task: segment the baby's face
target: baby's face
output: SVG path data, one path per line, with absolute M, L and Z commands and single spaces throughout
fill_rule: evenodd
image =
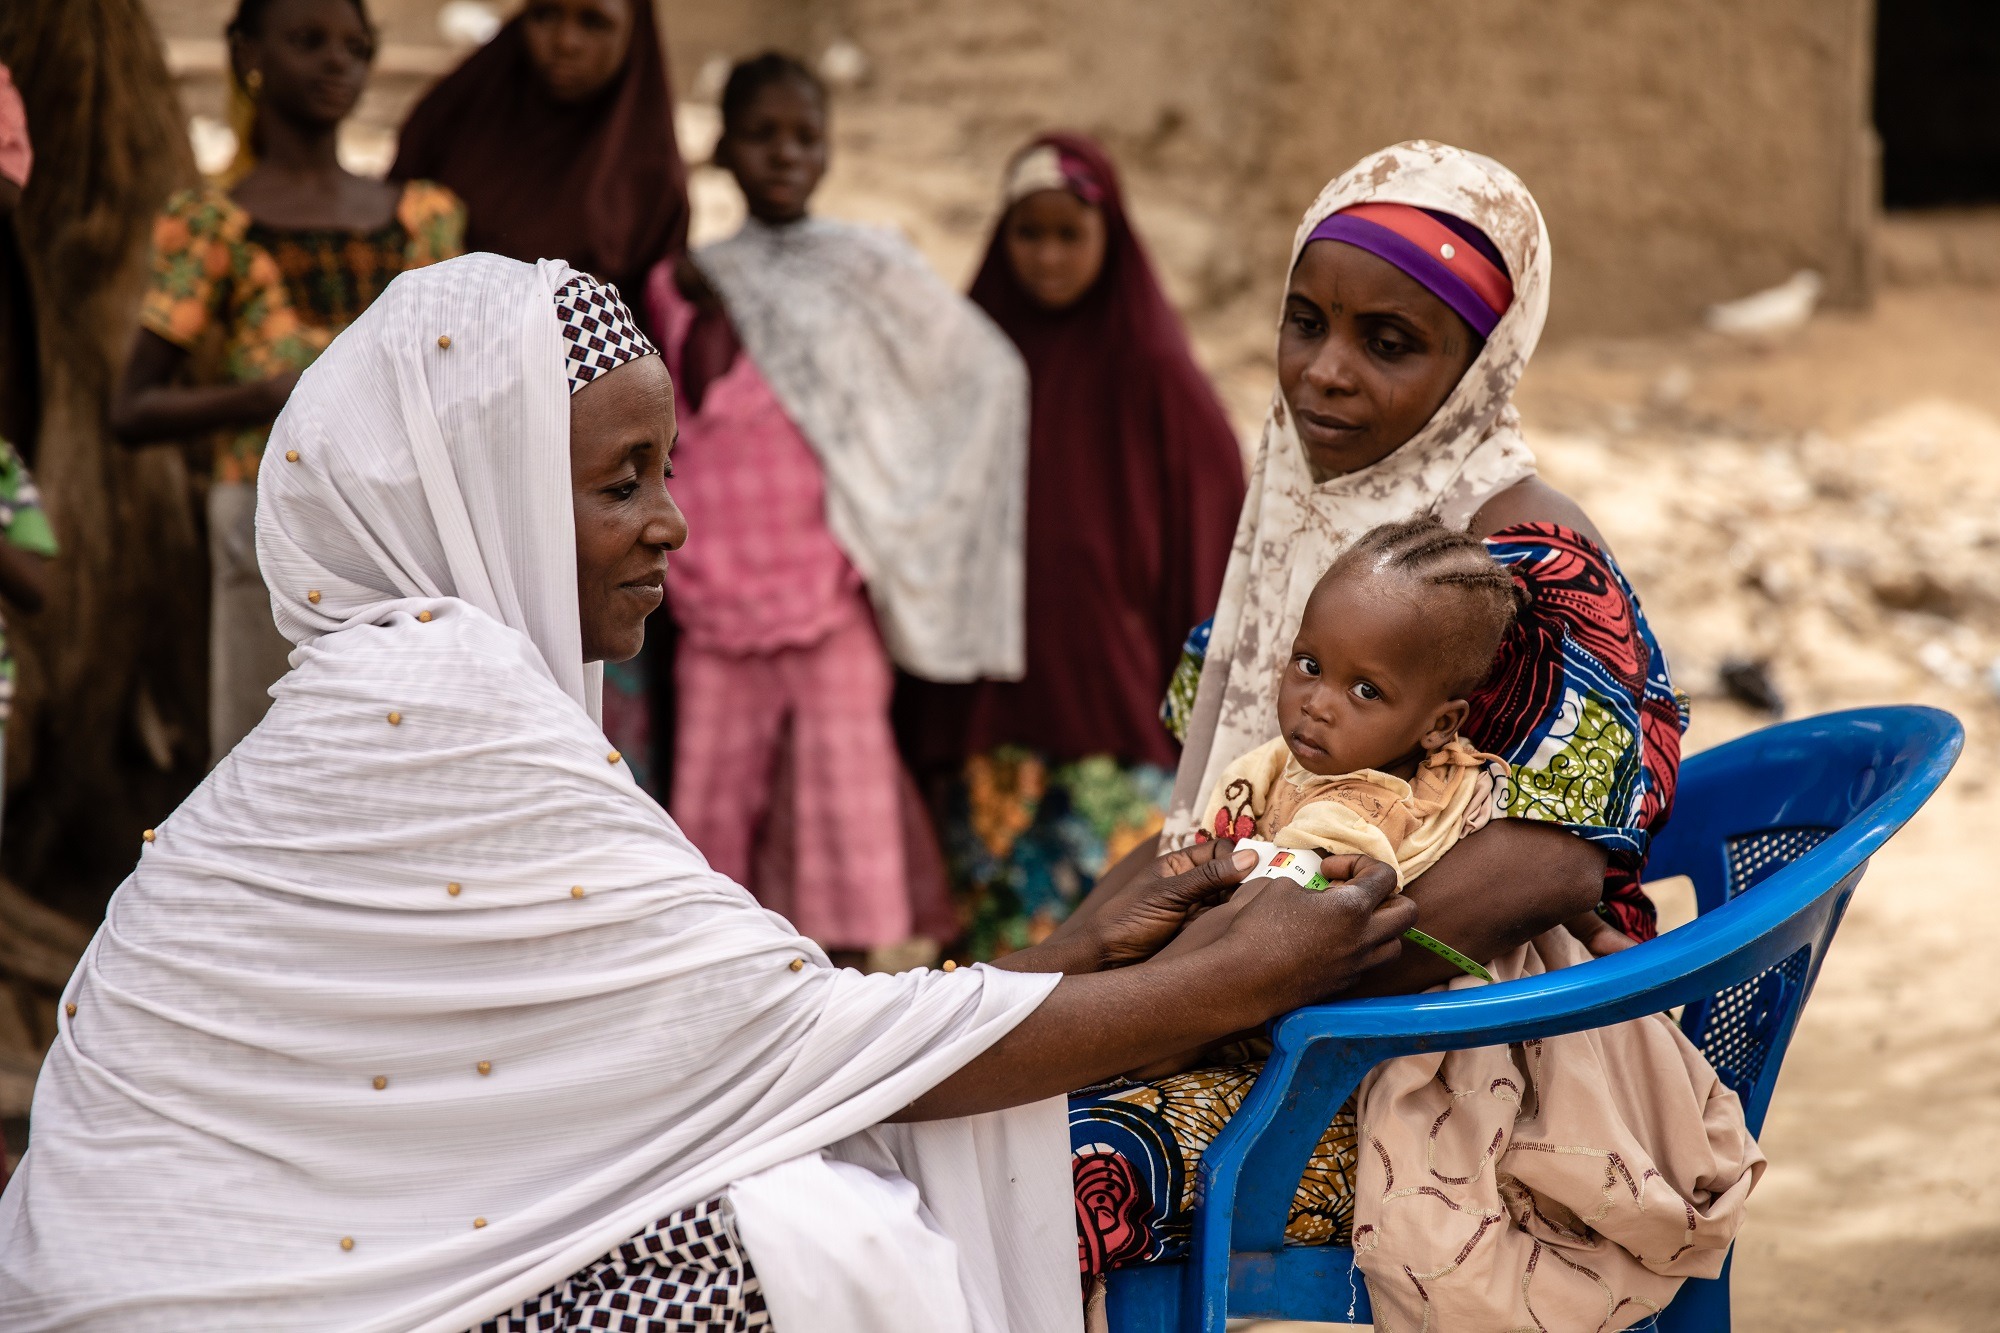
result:
M 1435 650 L 1437 606 L 1401 585 L 1401 579 L 1363 576 L 1323 580 L 1309 600 L 1279 689 L 1279 725 L 1292 753 L 1309 772 L 1332 776 L 1366 769 L 1411 771 L 1426 751 L 1426 738 L 1442 744 L 1455 725 L 1443 661 Z

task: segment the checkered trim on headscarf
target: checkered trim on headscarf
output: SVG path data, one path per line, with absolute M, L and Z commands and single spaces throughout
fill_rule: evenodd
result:
M 576 274 L 555 295 L 556 310 L 565 353 L 565 370 L 571 395 L 599 376 L 629 360 L 658 353 L 614 288 L 584 274 Z

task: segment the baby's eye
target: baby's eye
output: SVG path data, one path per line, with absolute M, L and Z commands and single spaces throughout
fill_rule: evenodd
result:
M 1354 695 L 1362 700 L 1371 701 L 1379 700 L 1381 696 L 1379 690 L 1368 681 L 1356 681 L 1351 690 Z
M 1298 654 L 1293 659 L 1294 663 L 1302 674 L 1309 678 L 1318 678 L 1321 673 L 1320 665 L 1315 658 L 1305 654 Z

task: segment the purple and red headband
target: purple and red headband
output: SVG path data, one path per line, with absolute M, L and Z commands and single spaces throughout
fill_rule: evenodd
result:
M 1356 246 L 1389 262 L 1422 284 L 1459 314 L 1482 338 L 1488 337 L 1510 305 L 1515 294 L 1502 257 L 1486 235 L 1470 223 L 1445 213 L 1397 203 L 1362 203 L 1326 217 L 1308 236 L 1308 241 L 1335 240 Z

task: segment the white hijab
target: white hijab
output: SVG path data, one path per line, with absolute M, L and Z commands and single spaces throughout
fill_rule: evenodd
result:
M 569 270 L 477 254 L 401 276 L 304 376 L 275 431 L 260 484 L 259 549 L 279 624 L 298 645 L 269 715 L 148 842 L 63 996 L 66 1014 L 35 1093 L 33 1142 L 0 1206 L 0 1328 L 28 1330 L 467 1329 L 570 1275 L 661 1216 L 729 1190 L 781 1332 L 934 1328 L 986 1333 L 1074 1329 L 1079 1320 L 1062 1101 L 933 1126 L 876 1127 L 998 1039 L 1040 1003 L 1058 979 L 977 968 L 870 977 L 842 969 L 709 866 L 616 758 L 594 720 L 595 674 L 580 665 L 565 385 L 551 296 Z
M 1502 253 L 1514 285 L 1514 300 L 1455 389 L 1424 428 L 1384 460 L 1359 471 L 1315 483 L 1281 392 L 1274 393 L 1228 565 L 1162 840 L 1169 847 L 1190 839 L 1204 802 L 1227 765 L 1276 734 L 1277 683 L 1311 588 L 1341 551 L 1374 526 L 1426 514 L 1462 531 L 1488 498 L 1534 474 L 1534 457 L 1522 439 L 1512 395 L 1543 330 L 1549 300 L 1550 246 L 1540 211 L 1522 181 L 1498 162 L 1442 144 L 1414 140 L 1371 154 L 1328 185 L 1308 209 L 1294 237 L 1288 274 L 1321 220 L 1363 202 L 1392 202 L 1443 211 L 1478 226 Z
M 886 645 L 898 666 L 929 680 L 1018 679 L 1025 669 L 1024 542 L 1029 390 L 1025 366 L 1011 341 L 968 299 L 948 287 L 908 242 L 889 230 L 813 218 L 775 228 L 750 219 L 736 236 L 698 251 L 694 258 L 721 296 L 745 347 L 826 470 L 828 526 L 866 581 Z

